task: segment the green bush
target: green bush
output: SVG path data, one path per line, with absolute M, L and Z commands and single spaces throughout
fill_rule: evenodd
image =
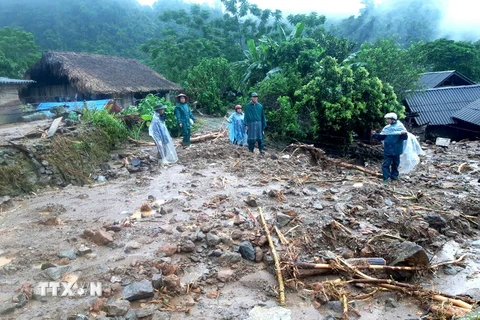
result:
M 298 113 L 296 108 L 291 102 L 290 98 L 282 96 L 278 98 L 279 107 L 275 110 L 269 110 L 266 114 L 268 127 L 268 132 L 280 137 L 285 138 L 304 137 L 305 135 L 301 130 L 300 126 L 298 122 Z
M 128 136 L 128 131 L 126 127 L 122 121 L 111 114 L 106 110 L 91 110 L 85 107 L 84 106 L 83 113 L 83 120 L 86 120 L 99 129 L 104 133 L 110 146 L 114 147 L 118 145 L 125 140 Z

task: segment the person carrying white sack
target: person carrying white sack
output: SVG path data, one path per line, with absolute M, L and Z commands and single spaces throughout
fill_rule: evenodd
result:
M 155 112 L 152 118 L 152 121 L 149 127 L 149 134 L 154 140 L 161 158 L 159 162 L 162 166 L 174 163 L 178 161 L 178 157 L 175 149 L 173 141 L 165 124 L 166 115 L 165 112 L 166 106 L 162 105 L 157 105 L 154 109 Z
M 387 113 L 384 117 L 388 123 L 379 134 L 374 130 L 372 130 L 372 138 L 381 140 L 384 146 L 384 161 L 382 165 L 382 169 L 383 183 L 386 184 L 389 179 L 397 181 L 401 170 L 403 174 L 410 172 L 418 164 L 419 160 L 418 154 L 423 154 L 423 153 L 414 135 L 408 133 L 403 124 L 397 119 L 397 115 L 394 113 Z

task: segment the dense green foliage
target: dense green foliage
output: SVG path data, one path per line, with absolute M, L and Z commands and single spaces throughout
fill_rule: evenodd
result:
M 365 0 L 365 8 L 356 16 L 341 20 L 330 20 L 318 13 L 298 14 L 285 17 L 280 10 L 262 9 L 246 0 L 222 0 L 216 8 L 200 5 L 190 5 L 178 0 L 171 1 L 161 0 L 152 7 L 142 6 L 135 0 L 58 0 L 4 0 L 0 5 L 0 26 L 19 27 L 27 32 L 8 28 L 0 29 L 5 35 L 0 38 L 0 75 L 21 76 L 28 66 L 38 58 L 37 42 L 41 50 L 83 51 L 132 57 L 139 59 L 170 80 L 179 83 L 206 113 L 220 115 L 236 104 L 245 104 L 251 91 L 257 91 L 267 113 L 268 123 L 267 133 L 278 136 L 297 138 L 320 138 L 327 135 L 341 136 L 348 140 L 366 130 L 383 125 L 383 113 L 394 111 L 402 115 L 404 111 L 399 103 L 408 91 L 416 88 L 422 71 L 457 70 L 473 80 L 480 80 L 480 42 L 457 41 L 445 39 L 434 40 L 441 17 L 435 0 L 385 0 L 376 6 L 372 0 Z M 96 118 L 96 113 L 90 115 L 90 120 L 114 137 L 135 136 L 147 128 L 155 104 L 162 103 L 167 105 L 167 126 L 175 136 L 177 128 L 173 113 L 173 104 L 150 95 L 138 105 L 124 111 L 124 115 L 135 115 L 144 121 L 127 131 L 119 118 L 104 113 L 105 119 Z
M 234 86 L 234 78 L 232 70 L 227 60 L 223 58 L 215 58 L 211 59 L 203 58 L 197 66 L 193 67 L 187 78 L 185 86 L 190 96 L 195 97 L 200 106 L 206 113 L 217 115 L 224 115 L 228 107 L 228 106 L 225 102 L 233 103 L 233 101 L 229 101 L 229 92 Z
M 22 78 L 26 70 L 40 58 L 40 51 L 35 42 L 33 34 L 11 27 L 0 28 L 0 76 L 15 78 Z

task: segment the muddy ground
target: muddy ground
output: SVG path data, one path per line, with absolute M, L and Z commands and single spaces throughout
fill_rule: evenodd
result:
M 355 170 L 348 170 L 325 161 L 313 163 L 310 154 L 303 150 L 281 150 L 267 144 L 266 155 L 250 154 L 245 148 L 232 146 L 226 137 L 195 144 L 189 149 L 178 148 L 179 162 L 163 169 L 155 164 L 155 147 L 131 144 L 113 152 L 110 161 L 98 171 L 96 184 L 47 189 L 7 201 L 0 214 L 0 319 L 174 319 L 334 319 L 343 317 L 342 303 L 332 294 L 322 297 L 309 284 L 349 276 L 336 273 L 293 280 L 286 274 L 286 305 L 281 309 L 278 304 L 278 287 L 268 243 L 258 218 L 260 207 L 271 225 L 276 225 L 289 244 L 281 244 L 275 230 L 271 229 L 273 240 L 283 263 L 294 257 L 301 261 L 322 261 L 333 255 L 350 258 L 383 256 L 389 264 L 395 257 L 389 256 L 392 242 L 409 241 L 421 246 L 432 263 L 454 260 L 466 254 L 460 263 L 415 275 L 407 281 L 455 295 L 466 294 L 475 299 L 480 300 L 480 247 L 478 226 L 480 209 L 479 162 L 480 142 L 458 142 L 446 148 L 433 145 L 422 145 L 427 153 L 415 171 L 395 182 L 383 186 L 380 178 Z M 349 299 L 350 319 L 420 319 L 428 309 L 428 301 L 421 302 L 408 293 L 379 292 L 364 299 Z M 80 296 L 64 297 L 41 296 L 36 288 L 39 283 L 53 278 L 80 284 L 102 282 L 103 297 Z M 147 298 L 125 302 L 126 288 L 144 279 L 151 284 L 152 278 L 158 280 Z M 368 169 L 380 172 L 380 162 L 367 159 Z M 369 286 L 357 286 L 347 290 L 371 293 Z M 212 121 L 206 118 L 202 134 L 213 128 Z M 375 277 L 386 278 L 381 272 L 374 272 Z

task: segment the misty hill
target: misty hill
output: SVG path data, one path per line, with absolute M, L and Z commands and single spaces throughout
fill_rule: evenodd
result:
M 9 26 L 16 27 L 34 34 L 37 42 L 42 50 L 73 51 L 78 51 L 139 58 L 144 56 L 137 47 L 151 38 L 160 36 L 162 25 L 158 18 L 158 14 L 169 9 L 189 8 L 189 5 L 179 1 L 161 1 L 152 8 L 148 6 L 142 6 L 135 0 L 16 0 L 1 0 L 0 5 L 0 27 Z

